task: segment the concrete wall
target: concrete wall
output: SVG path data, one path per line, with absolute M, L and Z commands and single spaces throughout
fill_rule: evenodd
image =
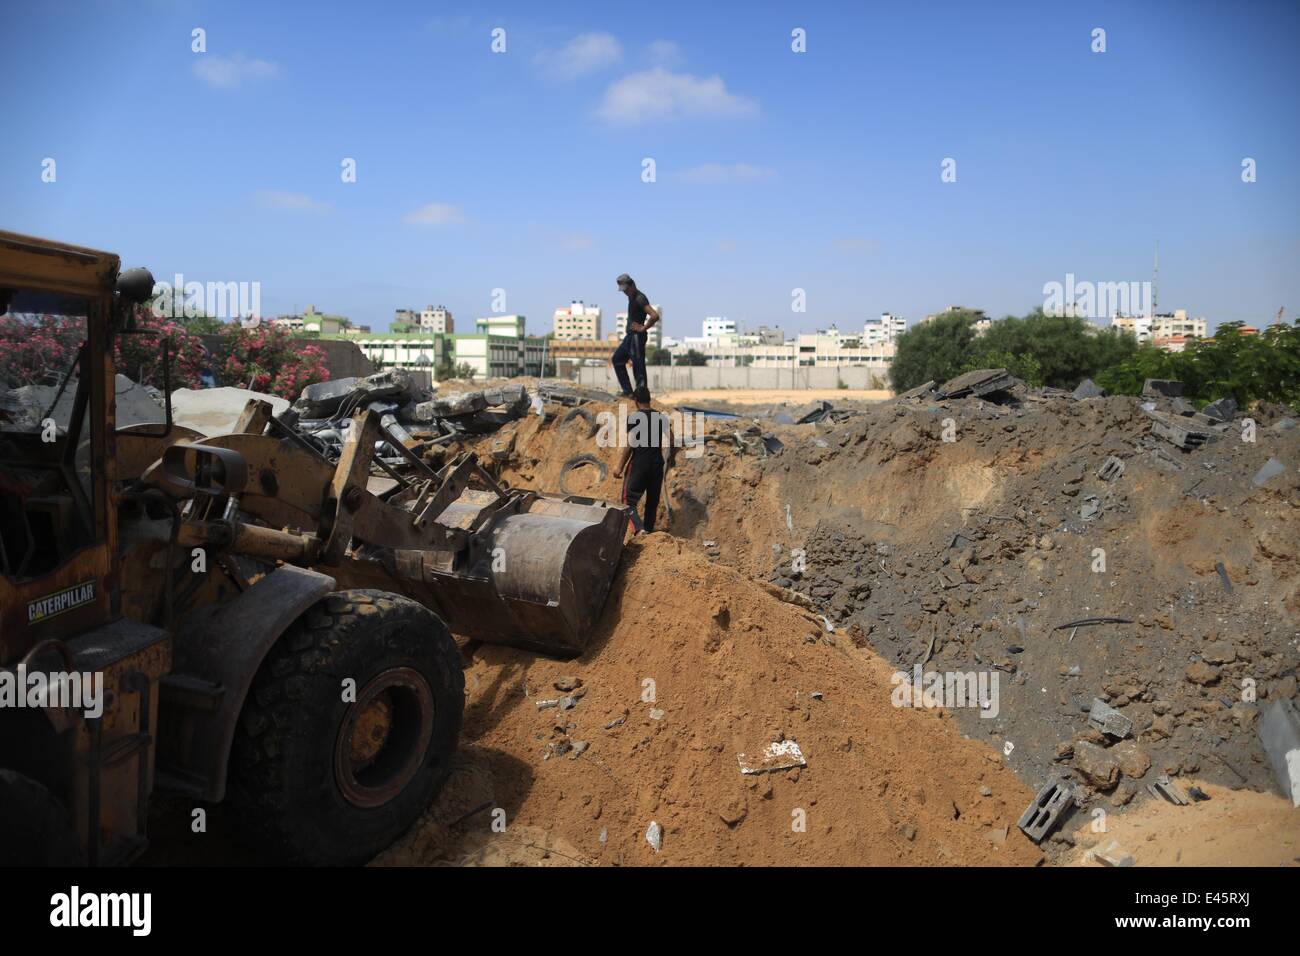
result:
M 302 342 L 322 349 L 326 356 L 326 364 L 331 379 L 369 375 L 375 372 L 376 368 L 355 343 L 344 340 L 302 338 Z M 219 361 L 223 361 L 229 341 L 228 337 L 220 335 L 201 335 L 202 343 Z
M 781 369 L 738 367 L 649 366 L 647 370 L 648 384 L 652 392 L 709 389 L 836 389 L 842 383 L 851 389 L 889 388 L 887 370 L 861 368 L 803 367 L 796 369 Z M 579 384 L 618 392 L 617 380 L 611 364 L 600 367 L 581 367 L 578 371 Z

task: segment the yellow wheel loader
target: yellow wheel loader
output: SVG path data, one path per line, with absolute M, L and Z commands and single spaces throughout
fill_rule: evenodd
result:
M 145 270 L 122 272 L 116 255 L 0 231 L 0 864 L 121 863 L 145 849 L 150 795 L 157 785 L 204 804 L 231 800 L 242 828 L 285 861 L 321 864 L 363 863 L 412 824 L 445 782 L 457 743 L 464 700 L 461 654 L 451 634 L 565 657 L 580 653 L 604 603 L 621 555 L 626 517 L 619 507 L 590 499 L 525 492 L 501 486 L 468 455 L 432 469 L 368 410 L 347 420 L 341 458 L 330 462 L 259 402 L 250 402 L 233 433 L 210 439 L 172 422 L 167 343 L 157 343 L 164 387 L 159 421 L 117 421 L 118 397 L 133 384 L 117 374 L 114 343 L 150 333 L 135 321 L 154 284 Z M 375 453 L 376 446 L 401 450 L 406 467 L 395 468 Z

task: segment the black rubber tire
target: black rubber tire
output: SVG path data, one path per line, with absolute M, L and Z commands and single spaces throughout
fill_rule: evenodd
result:
M 50 790 L 36 780 L 15 771 L 0 769 L 0 867 L 75 866 L 84 864 L 84 857 L 77 834 L 66 810 Z
M 260 846 L 288 863 L 316 865 L 357 865 L 369 860 L 415 823 L 446 781 L 457 745 L 464 704 L 464 679 L 459 652 L 445 625 L 434 613 L 412 600 L 381 590 L 359 589 L 332 593 L 305 613 L 276 643 L 259 669 L 241 714 L 231 755 L 231 796 Z M 351 677 L 359 694 L 374 676 L 398 667 L 416 670 L 427 682 L 433 705 L 432 731 L 418 769 L 402 789 L 380 806 L 360 807 L 346 797 L 335 768 L 335 746 L 352 704 L 343 701 L 343 681 Z

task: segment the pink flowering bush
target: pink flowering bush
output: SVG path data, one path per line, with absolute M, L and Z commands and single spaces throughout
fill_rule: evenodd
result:
M 123 334 L 115 335 L 116 363 L 117 371 L 144 385 L 151 385 L 160 389 L 164 387 L 163 364 L 164 344 L 169 348 L 171 360 L 171 389 L 203 387 L 202 375 L 210 360 L 200 337 L 189 331 L 174 319 L 157 316 L 149 309 L 139 309 L 136 315 L 136 329 L 153 330 L 157 335 Z
M 294 401 L 306 386 L 325 381 L 329 378 L 324 349 L 306 344 L 283 327 L 260 324 L 252 328 L 239 328 L 232 330 L 227 355 L 221 370 L 221 384 L 273 394 Z
M 70 367 L 85 336 L 85 317 L 48 314 L 24 319 L 10 315 L 0 316 L 0 382 L 12 387 L 39 384 L 51 384 Z

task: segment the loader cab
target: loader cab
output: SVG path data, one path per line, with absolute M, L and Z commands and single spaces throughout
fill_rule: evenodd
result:
M 15 663 L 42 640 L 99 626 L 111 620 L 118 585 L 115 572 L 116 522 L 110 505 L 106 464 L 112 460 L 114 395 L 111 338 L 113 287 L 120 266 L 116 255 L 0 232 L 0 666 Z

